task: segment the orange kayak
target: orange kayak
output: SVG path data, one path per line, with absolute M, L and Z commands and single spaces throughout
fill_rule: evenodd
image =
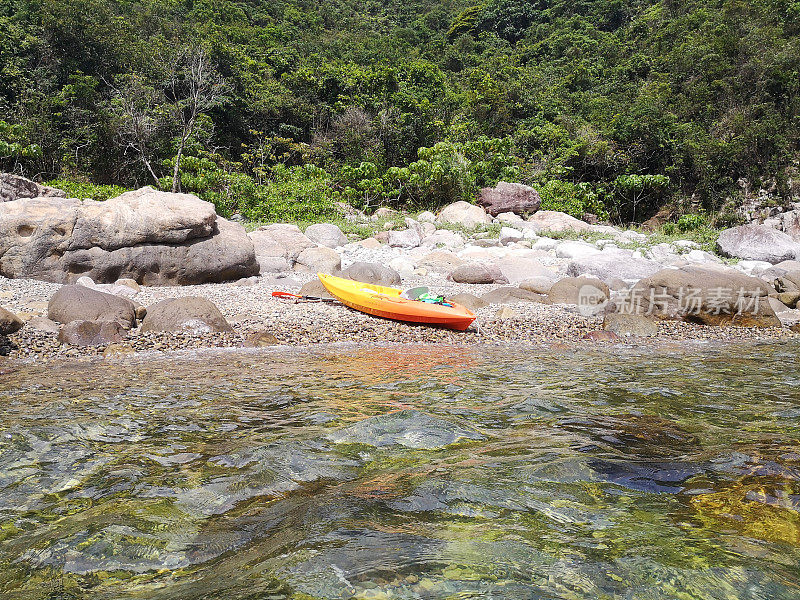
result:
M 320 273 L 317 275 L 327 290 L 344 304 L 356 310 L 375 316 L 401 321 L 436 325 L 457 330 L 466 330 L 475 319 L 475 315 L 465 307 L 454 302 L 446 301 L 448 305 L 436 304 L 404 298 L 400 289 L 354 281 Z

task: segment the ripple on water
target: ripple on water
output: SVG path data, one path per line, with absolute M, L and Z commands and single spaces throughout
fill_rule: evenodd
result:
M 3 374 L 0 401 L 0 595 L 13 599 L 55 597 L 103 599 L 411 598 L 796 598 L 800 593 L 800 393 L 796 391 L 795 345 L 743 346 L 734 354 L 713 347 L 700 351 L 589 350 L 573 354 L 511 348 L 356 347 L 280 352 L 215 353 L 122 362 L 24 366 Z

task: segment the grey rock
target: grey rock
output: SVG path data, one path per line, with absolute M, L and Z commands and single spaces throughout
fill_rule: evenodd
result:
M 519 288 L 525 290 L 538 294 L 547 295 L 557 279 L 544 276 L 534 276 L 519 283 Z
M 316 298 L 335 299 L 335 297 L 331 294 L 327 290 L 319 279 L 313 279 L 302 286 L 297 294 L 304 296 L 308 296 Z
M 478 310 L 488 305 L 489 303 L 475 295 L 468 293 L 460 293 L 447 298 L 451 301 L 463 306 L 474 313 Z
M 558 278 L 557 274 L 552 270 L 544 265 L 537 259 L 523 256 L 511 256 L 495 261 L 493 264 L 498 268 L 509 283 L 516 284 L 534 277 L 541 277 L 548 278 L 554 281 Z
M 377 263 L 356 262 L 342 271 L 342 277 L 356 281 L 378 285 L 387 286 L 395 286 L 401 284 L 401 278 L 398 272 L 391 268 Z
M 507 279 L 496 266 L 477 263 L 468 263 L 456 267 L 450 274 L 450 278 L 457 283 L 479 284 L 508 283 Z
M 565 258 L 575 260 L 584 259 L 601 254 L 601 250 L 591 244 L 581 241 L 565 241 L 558 244 L 556 248 L 556 256 L 560 258 Z
M 690 265 L 678 269 L 668 268 L 640 281 L 629 291 L 627 300 L 618 303 L 618 312 L 651 316 L 661 319 L 681 320 L 715 326 L 732 325 L 746 327 L 775 327 L 781 324 L 767 301 L 768 296 L 775 291 L 763 280 L 745 275 L 739 271 L 716 266 L 698 266 Z
M 59 342 L 84 347 L 89 346 L 106 345 L 112 343 L 124 341 L 125 335 L 125 331 L 121 324 L 117 321 L 98 321 L 76 320 L 67 323 L 61 327 L 58 337 Z
M 66 198 L 66 193 L 60 189 L 42 185 L 18 175 L 7 173 L 0 173 L 0 202 L 7 202 L 25 198 L 56 197 Z
M 765 261 L 774 264 L 797 258 L 800 251 L 800 243 L 784 233 L 763 225 L 751 224 L 732 228 L 722 231 L 717 241 L 717 249 L 722 255 L 747 260 Z
M 643 315 L 614 313 L 609 313 L 604 316 L 603 329 L 612 332 L 621 337 L 652 337 L 658 334 L 658 328 L 655 321 Z
M 421 245 L 422 239 L 419 230 L 410 227 L 409 229 L 396 231 L 394 230 L 389 231 L 387 241 L 388 245 L 392 247 L 405 248 L 415 248 Z
M 481 188 L 477 203 L 485 209 L 487 213 L 493 216 L 508 212 L 518 214 L 535 213 L 541 205 L 541 199 L 537 191 L 531 187 L 516 183 L 499 182 L 494 188 Z
M 458 201 L 447 206 L 440 212 L 436 219 L 437 224 L 445 223 L 460 225 L 467 229 L 473 229 L 479 226 L 491 223 L 492 219 L 481 207 L 462 201 Z
M 336 443 L 362 444 L 377 447 L 386 447 L 398 445 L 416 449 L 433 449 L 442 448 L 463 440 L 481 440 L 485 437 L 479 433 L 446 420 L 440 419 L 416 410 L 403 410 L 395 412 L 371 417 L 329 434 L 330 439 Z
M 555 232 L 574 231 L 579 232 L 590 231 L 592 226 L 584 222 L 564 213 L 556 211 L 539 211 L 529 218 L 527 222 L 536 226 L 540 231 L 547 232 Z
M 615 278 L 630 281 L 638 280 L 652 275 L 661 270 L 662 266 L 654 261 L 641 258 L 634 257 L 631 252 L 606 250 L 601 253 L 582 257 L 572 261 L 567 269 L 567 274 L 572 277 L 577 277 L 585 275 L 593 276 L 607 282 Z
M 55 292 L 48 303 L 48 318 L 56 322 L 64 324 L 74 321 L 116 321 L 126 328 L 135 327 L 136 319 L 136 309 L 134 303 L 127 299 L 82 286 L 74 285 L 65 285 Z
M 451 252 L 447 251 L 434 251 L 424 256 L 418 261 L 417 265 L 430 271 L 436 273 L 449 273 L 459 266 L 465 264 L 465 261 Z
M 16 332 L 23 327 L 24 323 L 17 315 L 1 307 L 0 308 L 0 335 L 9 335 Z
M 147 313 L 142 323 L 141 332 L 156 331 L 171 331 L 199 333 L 216 332 L 229 332 L 233 330 L 219 310 L 211 301 L 200 297 L 184 297 L 164 300 L 147 307 Z
M 523 233 L 519 230 L 514 228 L 508 227 L 502 227 L 499 237 L 499 241 L 501 245 L 507 245 L 512 243 L 521 241 L 523 238 Z
M 523 289 L 515 287 L 501 287 L 482 295 L 481 299 L 490 304 L 511 304 L 531 302 L 534 303 L 542 303 L 546 298 L 546 296 Z
M 315 243 L 302 233 L 297 226 L 289 224 L 274 224 L 262 227 L 248 234 L 254 246 L 254 251 L 262 274 L 284 272 L 292 269 L 299 254 L 305 249 L 315 247 Z
M 340 272 L 341 266 L 341 257 L 335 250 L 325 247 L 315 247 L 303 250 L 297 258 L 295 266 L 295 270 L 317 273 L 335 274 Z
M 348 242 L 347 238 L 337 225 L 326 223 L 320 223 L 311 225 L 305 229 L 305 236 L 316 244 L 330 248 L 334 248 L 346 245 Z
M 607 301 L 610 295 L 610 291 L 607 285 L 599 279 L 591 277 L 582 276 L 575 278 L 567 278 L 559 280 L 553 285 L 548 294 L 548 302 L 551 304 L 586 305 L 588 308 L 595 301 L 602 303 L 603 300 Z
M 59 333 L 60 327 L 58 323 L 46 317 L 37 316 L 32 318 L 27 322 L 26 326 L 34 330 L 50 333 Z

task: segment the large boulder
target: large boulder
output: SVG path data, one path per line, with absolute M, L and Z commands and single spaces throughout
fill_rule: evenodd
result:
M 605 283 L 596 278 L 583 276 L 575 278 L 567 278 L 557 281 L 551 288 L 548 294 L 548 303 L 553 304 L 559 304 L 595 306 L 607 301 L 610 295 L 610 290 Z
M 312 224 L 305 230 L 305 236 L 316 244 L 330 248 L 334 248 L 344 246 L 348 241 L 344 234 L 337 225 L 326 223 Z
M 420 246 L 422 239 L 420 232 L 417 228 L 408 228 L 408 229 L 396 231 L 392 230 L 388 232 L 387 242 L 390 247 L 405 248 L 409 249 Z
M 198 297 L 184 297 L 164 300 L 148 307 L 146 316 L 141 327 L 141 332 L 156 331 L 170 331 L 199 333 L 218 332 L 229 332 L 233 330 L 214 303 L 204 298 Z
M 295 266 L 295 270 L 303 272 L 337 274 L 341 268 L 341 257 L 335 250 L 325 247 L 306 248 L 297 258 Z
M 473 229 L 477 227 L 491 223 L 492 219 L 482 208 L 464 201 L 458 201 L 445 207 L 439 214 L 436 219 L 437 224 L 445 223 L 459 225 L 467 229 Z
M 523 281 L 536 277 L 545 277 L 554 281 L 558 278 L 557 274 L 551 269 L 545 266 L 537 259 L 524 256 L 508 256 L 498 260 L 494 264 L 511 284 L 517 284 Z
M 86 287 L 77 285 L 65 285 L 58 289 L 51 298 L 48 304 L 48 318 L 59 323 L 65 324 L 75 321 L 112 321 L 120 323 L 123 327 L 128 328 L 134 327 L 136 323 L 136 306 L 130 300 Z
M 541 204 L 541 199 L 535 188 L 516 183 L 499 182 L 494 188 L 482 188 L 478 196 L 477 204 L 483 207 L 487 213 L 493 216 L 509 212 L 517 214 L 533 213 L 537 211 Z
M 7 202 L 25 198 L 54 197 L 66 198 L 66 193 L 60 189 L 42 185 L 18 175 L 7 173 L 0 173 L 0 202 Z
M 589 224 L 564 213 L 556 211 L 538 211 L 527 220 L 527 222 L 537 227 L 540 231 L 555 232 L 573 231 L 578 232 L 590 231 L 593 227 Z
M 23 327 L 24 323 L 17 315 L 1 307 L 0 308 L 0 335 L 9 335 L 16 332 Z
M 717 243 L 717 249 L 725 256 L 747 260 L 765 261 L 774 264 L 788 260 L 793 260 L 800 255 L 800 244 L 787 234 L 763 225 L 749 224 L 725 230 L 719 236 Z
M 187 194 L 174 194 L 143 188 L 104 202 L 57 198 L 22 199 L 0 204 L 0 275 L 8 277 L 27 277 L 68 284 L 85 275 L 100 283 L 111 283 L 120 278 L 129 278 L 146 285 L 180 285 L 222 281 L 255 275 L 258 271 L 253 245 L 242 226 L 217 217 L 213 205 Z
M 578 277 L 582 275 L 588 275 L 596 277 L 606 282 L 616 279 L 628 281 L 637 281 L 652 275 L 661 270 L 662 266 L 654 261 L 635 257 L 632 252 L 623 250 L 615 251 L 606 250 L 598 254 L 593 254 L 577 258 L 571 262 L 567 269 L 567 274 L 572 277 Z
M 677 320 L 716 326 L 731 325 L 746 327 L 778 327 L 780 323 L 768 301 L 768 296 L 775 291 L 763 280 L 748 276 L 734 269 L 691 265 L 678 269 L 668 268 L 640 281 L 620 299 L 617 305 L 617 312 L 650 316 L 658 319 Z
M 115 321 L 99 321 L 75 320 L 64 325 L 60 330 L 58 334 L 58 340 L 62 343 L 80 346 L 94 346 L 120 342 L 124 340 L 125 334 L 125 330 L 119 322 Z
M 316 243 L 302 233 L 296 225 L 278 223 L 262 227 L 248 234 L 254 246 L 254 251 L 262 273 L 276 273 L 291 270 L 299 254 L 305 249 L 315 247 Z
M 376 263 L 356 262 L 351 265 L 342 271 L 342 277 L 356 281 L 372 284 L 386 286 L 393 286 L 401 284 L 401 278 L 397 271 L 389 267 Z

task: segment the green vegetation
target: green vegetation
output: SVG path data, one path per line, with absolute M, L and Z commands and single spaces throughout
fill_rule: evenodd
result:
M 0 168 L 36 177 L 134 188 L 146 184 L 192 191 L 215 203 L 223 214 L 240 213 L 253 220 L 327 218 L 340 200 L 368 210 L 383 205 L 423 208 L 474 197 L 477 189 L 503 179 L 531 184 L 541 191 L 545 206 L 579 216 L 588 212 L 620 222 L 643 221 L 664 204 L 694 195 L 710 216 L 719 211 L 744 177 L 754 184 L 774 177 L 780 196 L 789 195 L 787 173 L 800 147 L 800 3 L 789 0 L 689 0 L 680 4 L 666 0 L 486 0 L 331 1 L 153 0 L 0 0 Z

